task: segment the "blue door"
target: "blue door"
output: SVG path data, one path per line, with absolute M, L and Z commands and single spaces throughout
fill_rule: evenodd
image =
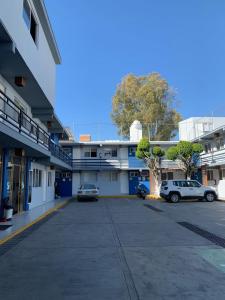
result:
M 134 171 L 130 171 L 129 174 L 129 194 L 131 195 L 135 195 L 137 190 L 137 187 L 140 183 L 144 185 L 149 194 L 150 190 L 149 175 L 149 173 L 148 171 L 144 171 L 140 172 L 136 170 Z
M 71 197 L 72 195 L 72 173 L 70 172 L 61 172 L 63 173 L 59 174 L 58 175 L 56 178 L 56 194 L 60 196 L 61 197 Z

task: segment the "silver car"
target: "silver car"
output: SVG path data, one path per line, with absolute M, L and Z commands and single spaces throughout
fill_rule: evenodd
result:
M 99 189 L 93 184 L 84 184 L 78 189 L 77 196 L 77 200 L 79 201 L 87 199 L 92 199 L 97 200 L 99 196 Z

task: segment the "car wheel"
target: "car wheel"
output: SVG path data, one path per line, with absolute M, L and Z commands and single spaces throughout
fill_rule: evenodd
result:
M 216 198 L 214 193 L 210 192 L 206 193 L 205 197 L 206 201 L 211 202 L 213 202 L 215 199 Z
M 170 196 L 170 200 L 172 203 L 176 203 L 180 201 L 180 197 L 179 194 L 175 193 L 172 193 Z

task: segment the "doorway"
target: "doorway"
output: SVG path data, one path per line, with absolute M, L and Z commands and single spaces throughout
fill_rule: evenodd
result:
M 13 212 L 14 214 L 22 212 L 24 210 L 24 206 L 25 184 L 25 158 L 21 156 L 15 156 L 11 151 L 10 153 L 7 170 L 8 174 L 7 186 L 8 204 L 12 206 L 13 208 Z

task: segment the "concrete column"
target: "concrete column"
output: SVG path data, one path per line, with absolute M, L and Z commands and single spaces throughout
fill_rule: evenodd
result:
M 29 172 L 31 169 L 31 159 L 29 158 L 26 159 L 25 170 L 25 191 L 24 196 L 25 194 L 24 205 L 24 209 L 25 211 L 29 210 L 29 178 L 30 180 L 29 176 Z
M 7 166 L 8 168 L 9 154 L 9 150 L 5 148 L 6 149 L 3 149 L 2 166 L 2 192 L 1 197 L 0 214 L 1 218 L 3 215 L 3 213 L 4 199 L 8 196 L 7 191 L 8 173 Z

